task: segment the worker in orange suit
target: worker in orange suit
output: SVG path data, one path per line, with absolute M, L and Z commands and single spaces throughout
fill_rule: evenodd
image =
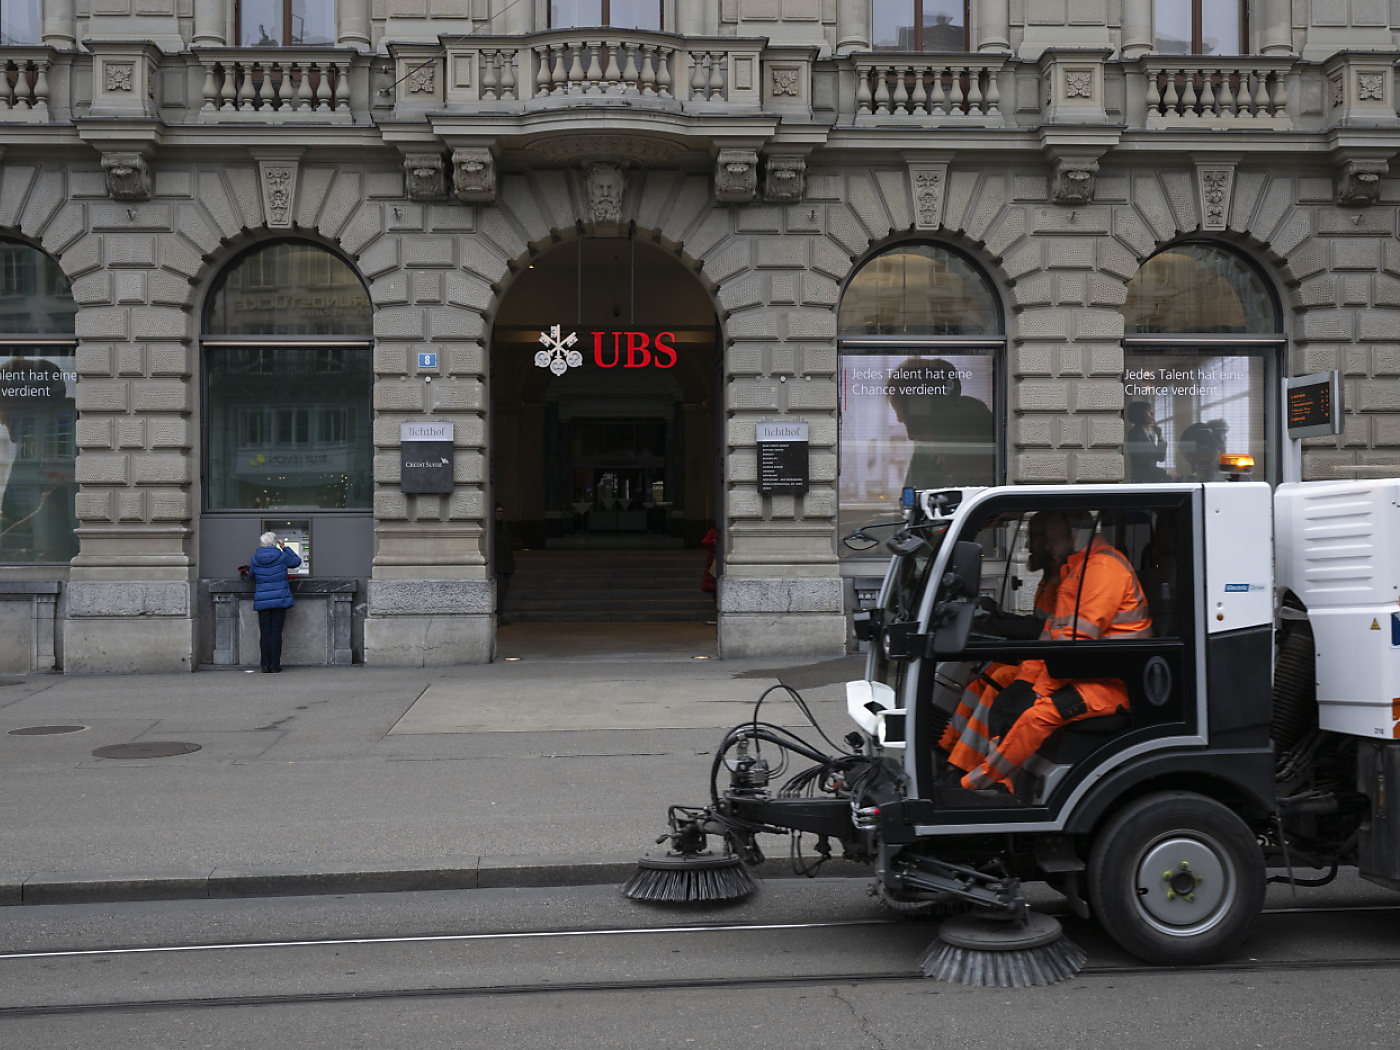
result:
M 990 746 L 995 720 L 992 713 L 999 697 L 1017 681 L 1024 683 L 1006 695 L 1009 702 L 1036 677 L 1039 660 L 1022 663 L 993 663 L 984 668 L 968 685 L 940 741 L 951 765 L 966 772 L 982 765 L 990 752 Z M 1032 616 L 992 616 L 994 631 L 1010 638 L 1029 639 L 1041 636 L 1054 611 L 1059 566 L 1052 561 L 1046 544 L 1046 524 L 1050 511 L 1033 514 L 1027 525 L 1027 569 L 1044 572 L 1035 596 Z
M 1084 639 L 1140 639 L 1152 637 L 1150 612 L 1136 574 L 1124 555 L 1094 533 L 1087 544 L 1078 536 L 1092 534 L 1088 516 L 1054 511 L 1047 519 L 1046 541 L 1051 557 L 1060 564 L 1054 611 L 1042 637 L 1057 641 Z M 1053 679 L 1043 662 L 1036 661 L 1035 676 L 1029 684 L 1035 698 L 1000 740 L 994 741 L 985 762 L 961 778 L 961 787 L 977 790 L 1001 787 L 1014 792 L 1014 779 L 1054 730 L 1077 720 L 1113 714 L 1128 707 L 1127 692 L 1121 679 Z

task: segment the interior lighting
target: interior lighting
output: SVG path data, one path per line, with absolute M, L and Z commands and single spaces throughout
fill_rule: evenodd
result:
M 1248 454 L 1221 454 L 1220 459 L 1220 471 L 1229 474 L 1229 481 L 1238 481 L 1250 475 L 1254 465 L 1254 458 Z

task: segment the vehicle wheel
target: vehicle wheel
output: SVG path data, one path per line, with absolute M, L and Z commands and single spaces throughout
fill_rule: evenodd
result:
M 1143 960 L 1157 964 L 1201 964 L 1223 958 L 1245 938 L 1260 913 L 1266 888 L 1263 858 L 1251 830 L 1235 813 L 1210 798 L 1186 792 L 1162 792 L 1139 799 L 1114 816 L 1098 835 L 1091 851 L 1088 871 L 1090 898 L 1096 919 L 1120 946 Z

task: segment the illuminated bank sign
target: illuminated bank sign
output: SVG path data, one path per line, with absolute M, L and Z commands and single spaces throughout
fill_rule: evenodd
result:
M 449 422 L 401 422 L 401 491 L 408 493 L 449 493 L 453 492 L 454 466 L 453 423 Z
M 539 341 L 545 349 L 536 352 L 534 360 L 537 367 L 547 368 L 556 376 L 563 375 L 568 369 L 583 367 L 585 363 L 584 352 L 574 348 L 580 345 L 589 346 L 593 365 L 600 368 L 671 368 L 677 363 L 674 332 L 651 333 L 639 331 L 592 332 L 582 340 L 577 332 L 563 333 L 562 326 L 554 324 L 549 331 L 540 333 Z

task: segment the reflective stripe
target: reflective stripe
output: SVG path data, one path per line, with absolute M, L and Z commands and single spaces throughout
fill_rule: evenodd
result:
M 1151 638 L 1155 636 L 1152 627 L 1149 625 L 1136 630 L 1118 631 L 1114 632 L 1107 636 L 1107 640 L 1145 638 Z
M 1125 609 L 1114 616 L 1112 623 L 1117 624 L 1138 623 L 1150 619 L 1150 609 L 1143 603 L 1130 609 Z
M 1080 634 L 1087 638 L 1093 639 L 1097 639 L 1101 636 L 1101 632 L 1098 626 L 1094 622 L 1082 618 L 1076 617 L 1074 622 L 1076 631 Z

